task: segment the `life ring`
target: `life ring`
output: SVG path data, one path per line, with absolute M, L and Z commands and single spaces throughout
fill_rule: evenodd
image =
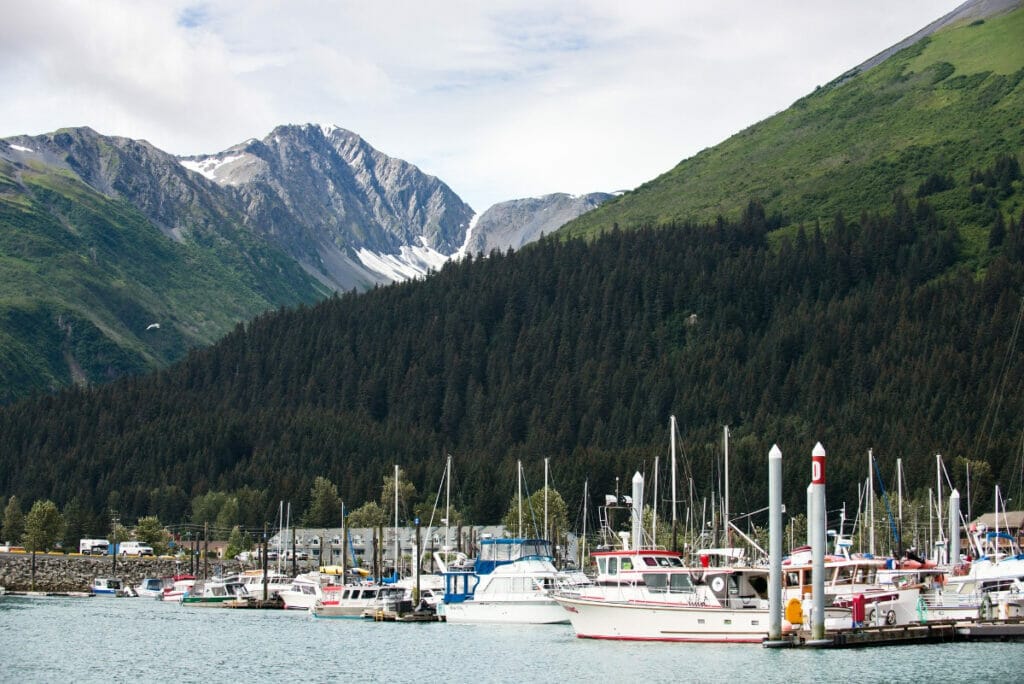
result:
M 871 607 L 866 611 L 865 618 L 865 623 L 871 626 L 874 622 L 875 614 L 875 608 Z
M 892 626 L 896 624 L 896 615 L 894 610 L 889 610 L 886 614 L 885 621 L 887 626 Z
M 717 593 L 722 591 L 724 589 L 725 583 L 724 579 L 720 576 L 717 576 L 712 579 L 711 583 L 711 587 L 713 591 Z

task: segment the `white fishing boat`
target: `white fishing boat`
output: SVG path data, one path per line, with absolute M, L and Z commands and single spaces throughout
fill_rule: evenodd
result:
M 381 606 L 385 600 L 402 600 L 405 596 L 405 589 L 394 585 L 356 584 L 341 586 L 328 586 L 323 588 L 323 597 L 315 602 L 310 611 L 314 618 L 343 618 L 354 619 L 363 617 L 365 613 Z
M 443 608 L 446 621 L 453 623 L 489 623 L 556 624 L 569 622 L 568 616 L 552 598 L 551 592 L 555 587 L 559 574 L 553 563 L 549 542 L 541 539 L 517 539 L 486 539 L 481 541 L 480 554 L 471 570 L 450 570 L 444 574 L 445 582 Z
M 920 596 L 925 585 L 908 577 L 898 582 L 883 582 L 881 577 L 890 563 L 887 559 L 853 555 L 826 555 L 824 559 L 825 578 L 824 583 L 826 606 L 851 609 L 855 598 L 862 597 L 865 607 L 865 623 L 869 625 L 904 625 L 919 621 L 918 609 Z M 782 561 L 783 579 L 783 604 L 793 598 L 809 601 L 812 582 L 812 553 L 810 547 L 801 547 L 793 551 L 790 556 Z
M 119 578 L 96 577 L 90 587 L 90 592 L 97 596 L 108 596 L 112 597 L 117 596 L 133 596 L 134 594 L 130 588 Z
M 180 605 L 188 607 L 219 607 L 228 601 L 246 598 L 248 595 L 244 585 L 235 581 L 213 580 L 200 580 L 180 598 Z
M 279 591 L 278 596 L 282 599 L 285 609 L 294 610 L 307 610 L 313 607 L 316 602 L 324 597 L 324 588 L 331 587 L 340 587 L 343 575 L 339 572 L 335 573 L 324 572 L 322 567 L 321 571 L 299 574 L 291 582 L 289 588 Z
M 939 587 L 937 591 L 923 595 L 918 607 L 920 621 L 934 621 L 952 619 L 1010 619 L 1024 616 L 1024 557 L 1015 538 L 1004 531 L 987 530 L 983 526 L 970 532 L 972 559 L 954 566 L 938 580 Z
M 282 591 L 290 589 L 293 582 L 292 578 L 278 572 L 269 569 L 265 576 L 262 570 L 250 570 L 228 577 L 225 581 L 237 582 L 245 587 L 247 595 L 259 599 L 272 599 Z
M 151 577 L 147 578 L 143 578 L 141 582 L 134 587 L 135 594 L 140 597 L 153 598 L 158 598 L 162 597 L 165 587 L 170 586 L 171 582 L 170 578 L 156 578 Z

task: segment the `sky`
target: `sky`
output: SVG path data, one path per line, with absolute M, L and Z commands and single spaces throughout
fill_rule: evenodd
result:
M 89 126 L 103 134 L 142 139 L 177 155 L 215 153 L 250 138 L 262 138 L 279 124 L 334 124 L 358 134 L 383 153 L 409 161 L 445 182 L 479 213 L 495 202 L 554 193 L 629 190 L 772 114 L 959 6 L 961 0 L 745 0 L 354 0 L 219 0 L 212 2 L 168 0 L 49 0 L 5 3 L 0 24 L 0 137 L 46 133 L 66 126 Z

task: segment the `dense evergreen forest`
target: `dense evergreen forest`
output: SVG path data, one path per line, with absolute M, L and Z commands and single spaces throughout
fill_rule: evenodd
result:
M 351 507 L 379 496 L 382 477 L 399 463 L 424 499 L 432 500 L 448 453 L 456 464 L 455 503 L 473 523 L 498 522 L 515 490 L 515 462 L 521 458 L 536 489 L 540 487 L 540 462 L 550 456 L 553 484 L 576 510 L 586 477 L 596 498 L 668 454 L 668 416 L 678 416 L 683 476 L 706 494 L 720 481 L 721 425 L 731 425 L 731 486 L 735 512 L 765 506 L 767 453 L 774 442 L 784 450 L 785 500 L 802 512 L 812 445 L 819 440 L 828 448 L 829 498 L 855 506 L 870 447 L 889 473 L 901 457 L 911 490 L 933 485 L 935 454 L 989 464 L 993 479 L 1017 487 L 1020 480 L 1024 374 L 1018 343 L 1024 281 L 1024 218 L 995 214 L 983 270 L 963 267 L 961 235 L 938 218 L 925 199 L 897 196 L 884 212 L 784 230 L 754 202 L 737 223 L 685 224 L 605 234 L 594 241 L 546 239 L 517 253 L 497 253 L 447 265 L 429 278 L 263 315 L 170 369 L 96 388 L 69 390 L 0 409 L 0 495 L 78 505 L 97 517 L 115 507 L 124 520 L 156 513 L 164 523 L 187 519 L 191 499 L 208 492 L 247 492 L 260 503 L 238 522 L 254 526 L 273 519 L 280 498 L 303 510 L 317 475 L 332 480 Z

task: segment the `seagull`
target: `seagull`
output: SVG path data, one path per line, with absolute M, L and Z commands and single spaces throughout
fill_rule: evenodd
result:
M 159 329 L 160 329 L 160 324 L 158 323 L 151 323 L 151 324 L 147 326 L 146 330 Z

